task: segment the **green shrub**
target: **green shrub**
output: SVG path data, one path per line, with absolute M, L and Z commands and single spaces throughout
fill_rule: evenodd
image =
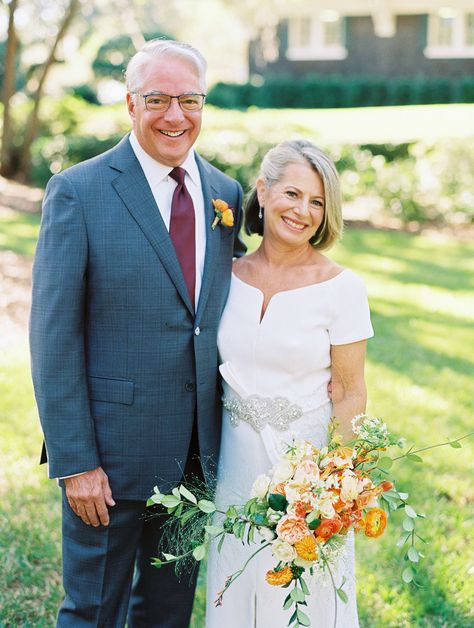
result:
M 465 76 L 460 79 L 440 77 L 395 77 L 324 75 L 308 75 L 297 78 L 289 75 L 266 76 L 264 83 L 258 87 L 250 83 L 240 84 L 218 83 L 210 90 L 207 101 L 211 104 L 225 108 L 243 108 L 254 106 L 265 108 L 329 108 L 444 103 L 457 102 L 474 102 L 474 76 Z

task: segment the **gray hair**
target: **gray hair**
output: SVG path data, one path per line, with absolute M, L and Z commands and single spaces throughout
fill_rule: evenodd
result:
M 310 242 L 316 249 L 321 250 L 328 248 L 342 237 L 343 226 L 339 177 L 333 160 L 323 151 L 307 140 L 300 139 L 282 142 L 267 152 L 263 159 L 260 169 L 259 176 L 269 188 L 281 180 L 285 170 L 290 163 L 305 163 L 310 165 L 321 178 L 324 186 L 325 204 L 324 220 Z M 259 206 L 255 188 L 249 196 L 246 207 L 246 217 L 245 221 L 247 232 L 263 234 L 263 228 L 262 221 L 258 218 Z
M 125 74 L 127 91 L 131 93 L 141 90 L 143 70 L 151 58 L 168 57 L 184 60 L 193 65 L 197 72 L 198 78 L 201 85 L 201 89 L 205 90 L 206 83 L 205 78 L 207 63 L 203 55 L 194 47 L 186 43 L 172 40 L 158 39 L 154 39 L 147 42 L 129 61 Z

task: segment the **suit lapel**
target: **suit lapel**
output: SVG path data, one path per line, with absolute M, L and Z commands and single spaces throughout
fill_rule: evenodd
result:
M 221 235 L 218 228 L 213 230 L 211 226 L 215 216 L 212 199 L 218 197 L 218 190 L 213 184 L 209 166 L 200 156 L 196 154 L 196 159 L 200 175 L 203 194 L 206 232 L 206 249 L 203 276 L 196 315 L 197 320 L 199 320 L 203 312 L 212 286 L 214 274 L 217 264 L 217 257 L 219 252 Z
M 110 167 L 120 171 L 119 176 L 111 183 L 132 216 L 159 257 L 166 271 L 170 277 L 187 308 L 194 314 L 194 310 L 191 302 L 180 266 L 171 240 L 143 171 L 129 143 L 128 136 L 116 147 Z

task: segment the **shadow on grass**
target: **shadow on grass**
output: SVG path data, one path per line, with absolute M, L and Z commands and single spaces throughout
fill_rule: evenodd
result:
M 474 247 L 465 243 L 450 241 L 439 243 L 412 234 L 362 230 L 352 230 L 346 234 L 339 251 L 341 258 L 346 258 L 350 267 L 360 269 L 368 274 L 405 284 L 425 285 L 453 291 L 465 291 L 474 288 L 474 275 L 467 267 L 467 262 L 474 254 Z M 394 269 L 387 268 L 386 259 L 394 261 Z M 350 260 L 347 256 L 349 249 L 351 253 Z M 384 264 L 379 266 L 378 259 Z
M 406 310 L 392 316 L 381 313 L 375 305 L 372 309 L 372 320 L 376 334 L 369 347 L 369 357 L 372 362 L 382 364 L 391 370 L 398 373 L 402 372 L 412 378 L 416 384 L 433 386 L 433 367 L 448 369 L 463 376 L 474 375 L 474 366 L 473 362 L 454 355 L 450 355 L 446 352 L 437 351 L 424 345 L 422 339 L 417 339 L 417 332 L 413 328 L 413 321 L 430 322 L 437 325 L 447 333 L 449 329 L 458 326 L 467 330 L 472 329 L 472 323 L 465 319 L 461 319 L 444 314 L 434 313 L 433 314 L 411 308 L 410 313 Z

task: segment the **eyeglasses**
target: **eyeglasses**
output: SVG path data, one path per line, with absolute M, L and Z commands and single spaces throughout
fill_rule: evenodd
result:
M 173 96 L 157 92 L 153 92 L 146 94 L 141 94 L 138 92 L 131 92 L 144 98 L 145 106 L 148 111 L 159 111 L 163 112 L 168 110 L 173 99 L 177 99 L 179 106 L 183 111 L 192 112 L 198 111 L 202 109 L 205 100 L 206 94 L 194 93 L 187 93 L 176 96 Z

